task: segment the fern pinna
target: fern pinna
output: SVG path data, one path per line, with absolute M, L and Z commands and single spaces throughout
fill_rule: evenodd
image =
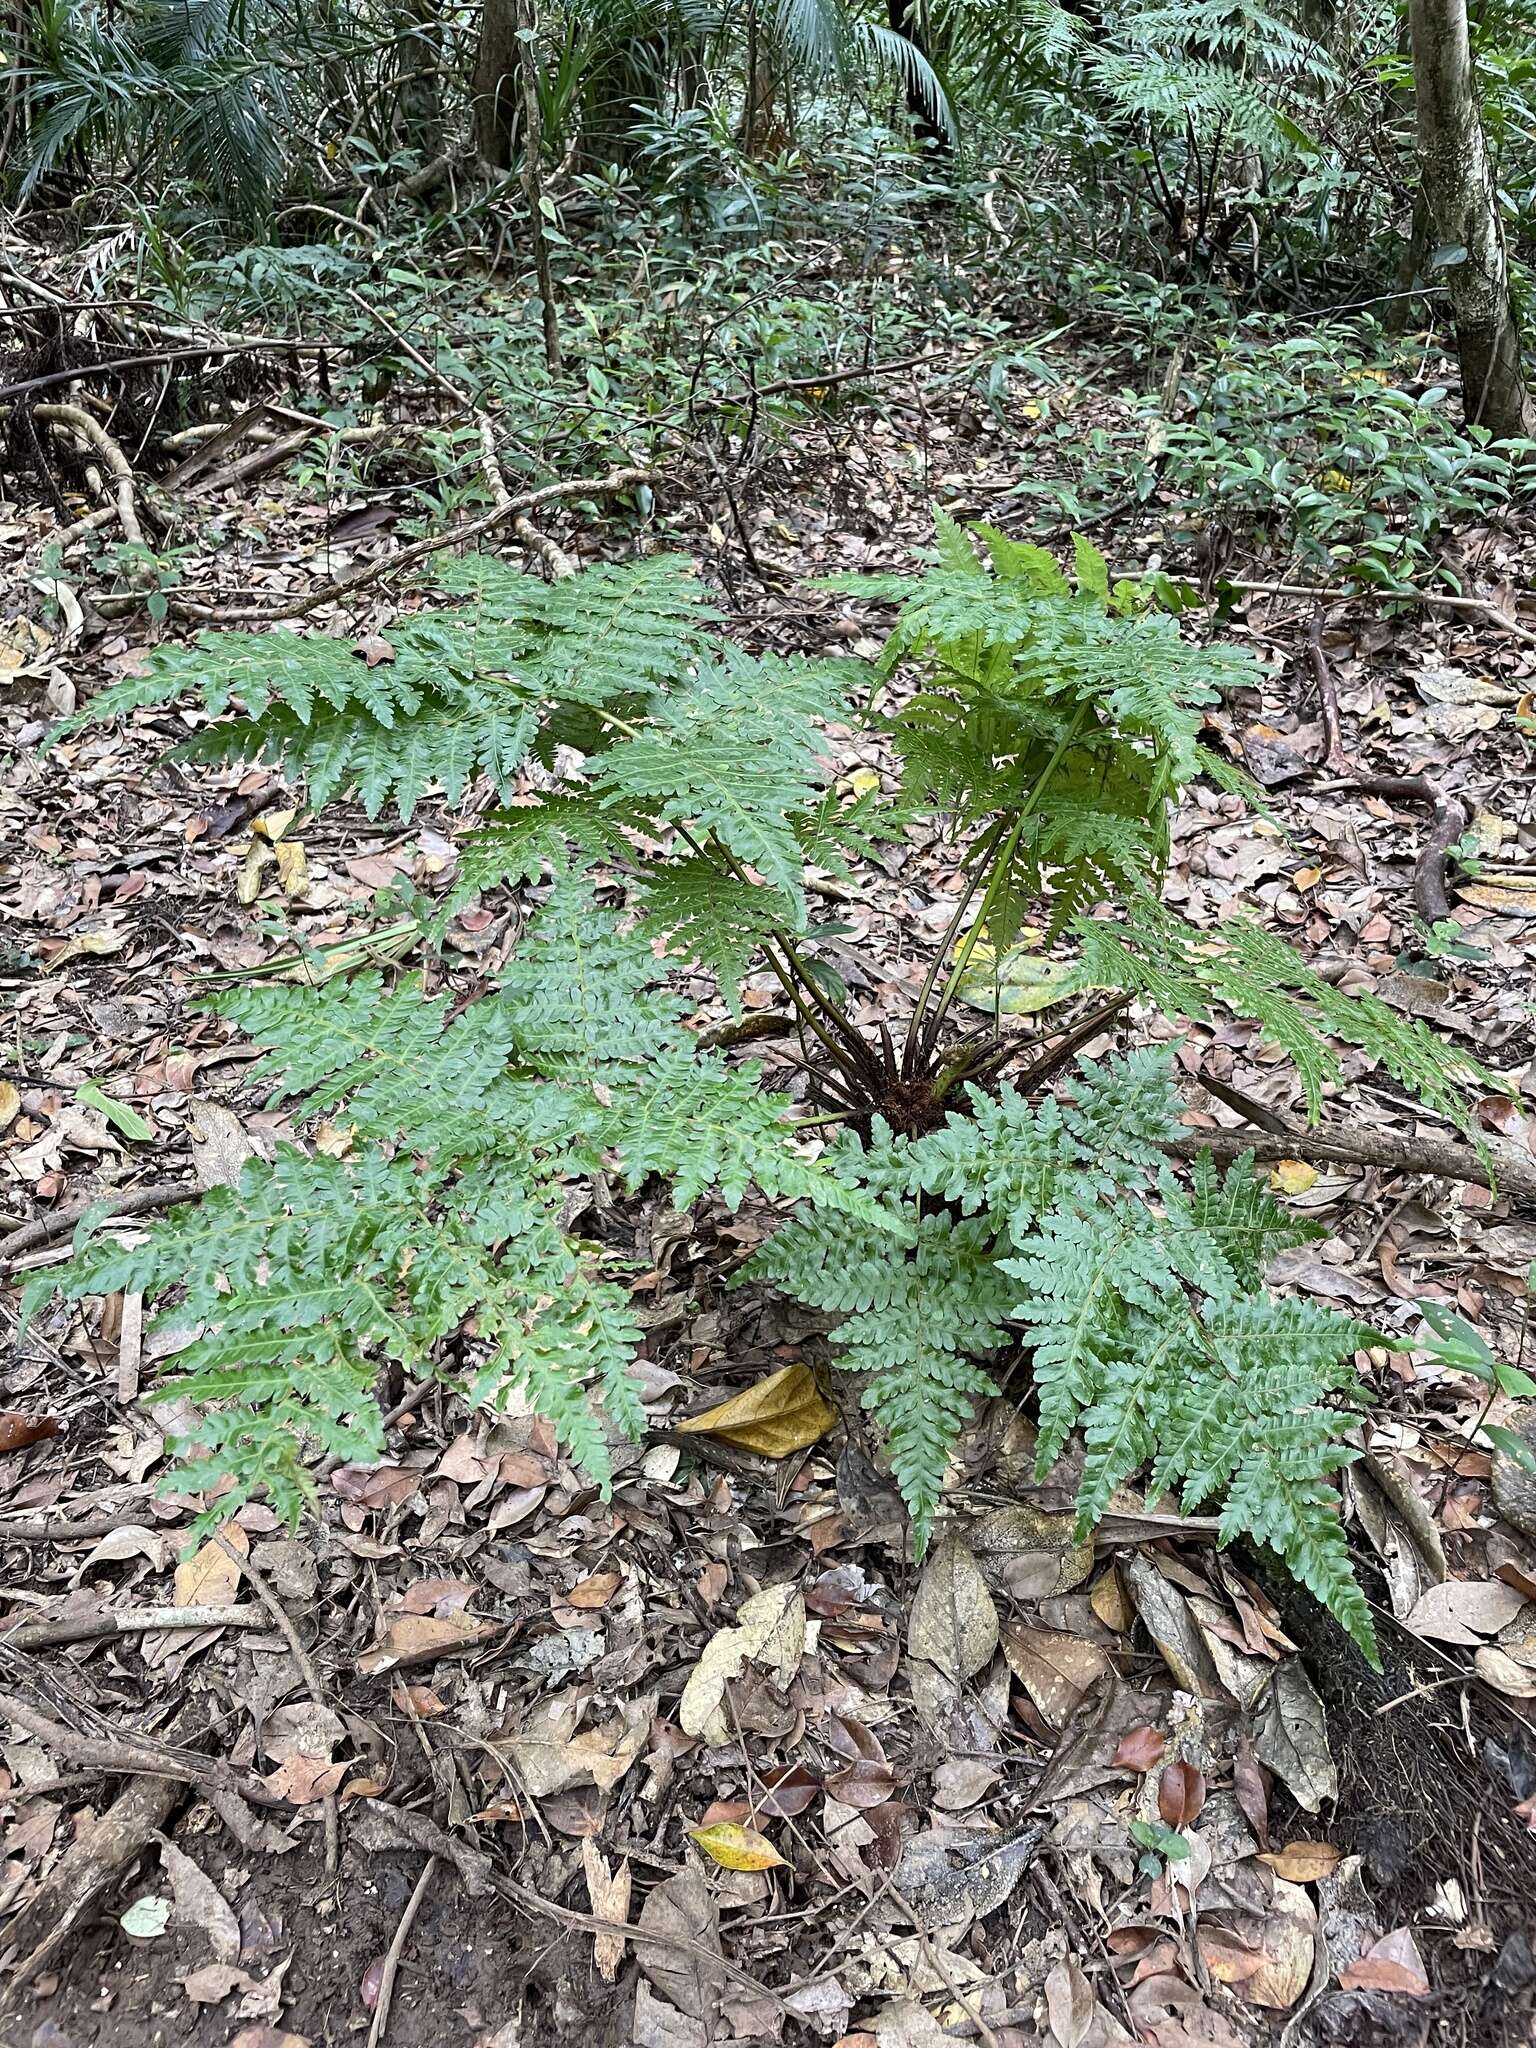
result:
M 1141 1467 L 1190 1506 L 1221 1500 L 1223 1532 L 1265 1542 L 1369 1644 L 1327 1475 L 1345 1461 L 1358 1325 L 1264 1291 L 1266 1259 L 1303 1235 L 1241 1167 L 1178 1184 L 1163 1161 L 1176 1110 L 1166 1062 L 1148 1054 L 1085 1069 L 1037 1106 L 995 1081 L 1020 1049 L 999 1027 L 958 1041 L 943 1029 L 962 977 L 983 939 L 998 958 L 1029 921 L 1074 949 L 1077 981 L 1197 1018 L 1220 1006 L 1249 1017 L 1295 1060 L 1314 1112 L 1346 1038 L 1448 1115 L 1481 1070 L 1410 1019 L 1332 989 L 1276 938 L 1241 920 L 1197 932 L 1160 902 L 1172 807 L 1195 775 L 1242 784 L 1200 741 L 1205 708 L 1250 673 L 1246 655 L 1195 644 L 1079 540 L 1071 580 L 1044 551 L 940 519 L 937 559 L 923 575 L 843 583 L 898 610 L 879 663 L 752 657 L 719 641 L 689 565 L 665 556 L 593 569 L 551 587 L 482 559 L 446 571 L 439 598 L 357 650 L 320 636 L 223 634 L 167 651 L 62 728 L 194 694 L 185 756 L 277 762 L 319 802 L 342 792 L 401 814 L 487 783 L 501 802 L 461 840 L 459 876 L 423 936 L 480 893 L 531 888 L 532 914 L 493 991 L 464 1006 L 379 979 L 223 995 L 216 1006 L 269 1052 L 260 1072 L 300 1119 L 326 1114 L 349 1138 L 341 1158 L 288 1149 L 127 1246 L 87 1235 L 58 1283 L 72 1296 L 126 1287 L 162 1300 L 188 1340 L 163 1387 L 204 1403 L 194 1477 L 298 1511 L 316 1449 L 363 1460 L 379 1455 L 378 1368 L 434 1372 L 479 1401 L 521 1390 L 601 1479 L 612 1432 L 640 1426 L 628 1367 L 638 1338 L 621 1273 L 564 1226 L 570 1183 L 600 1171 L 667 1180 L 678 1203 L 761 1194 L 801 1206 L 750 1269 L 832 1316 L 925 1543 L 951 1451 L 1002 1350 L 1027 1352 L 1039 1394 L 1042 1468 L 1081 1429 L 1085 1527 Z M 954 911 L 899 1045 L 849 1016 L 807 871 L 844 875 L 916 819 L 954 850 Z M 667 974 L 684 961 L 713 973 L 733 1009 L 748 971 L 765 966 L 786 999 L 820 1107 L 850 1123 L 821 1159 L 756 1073 L 701 1049 Z M 880 735 L 900 786 L 851 801 L 831 778 L 826 728 Z

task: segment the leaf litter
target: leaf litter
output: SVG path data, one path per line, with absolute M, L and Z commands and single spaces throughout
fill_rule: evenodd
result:
M 1239 1557 L 1226 1566 L 1158 1501 L 1118 1499 L 1098 1545 L 1075 1540 L 1070 1485 L 1014 1483 L 1030 1452 L 1003 1403 L 960 1448 L 946 1526 L 921 1567 L 905 1560 L 887 1486 L 829 1394 L 821 1351 L 772 1304 L 723 1295 L 716 1273 L 768 1220 L 701 1210 L 682 1230 L 634 1202 L 600 1225 L 647 1276 L 651 1434 L 601 1503 L 534 1418 L 513 1413 L 485 1433 L 437 1390 L 400 1407 L 381 1466 L 330 1471 L 320 1520 L 293 1538 L 248 1506 L 221 1533 L 261 1574 L 295 1629 L 88 1632 L 37 1660 L 53 1719 L 199 1750 L 234 1774 L 100 1878 L 124 1955 L 109 2022 L 129 2030 L 161 1996 L 176 2025 L 243 2048 L 285 2048 L 367 2020 L 366 1969 L 389 1948 L 426 1855 L 459 1840 L 536 1903 L 429 1891 L 415 1941 L 466 1958 L 437 1999 L 464 2043 L 490 2044 L 519 2000 L 568 1998 L 558 2038 L 583 2038 L 616 1995 L 634 2043 L 966 2040 L 1247 2044 L 1272 2039 L 1266 2015 L 1327 2017 L 1336 2039 L 1382 2000 L 1414 2008 L 1491 1945 L 1516 1993 L 1536 1802 L 1536 1749 L 1498 1700 L 1536 1697 L 1536 1513 L 1463 1388 L 1413 1357 L 1411 1303 L 1438 1298 L 1515 1356 L 1530 1236 L 1486 1190 L 1280 1159 L 1270 1185 L 1332 1233 L 1286 1271 L 1286 1285 L 1353 1305 L 1396 1340 L 1368 1361 L 1380 1400 L 1347 1487 L 1358 1548 L 1378 1557 L 1394 1632 L 1382 1687 L 1368 1690 Z M 183 1000 L 202 970 L 311 972 L 366 948 L 356 889 L 451 878 L 454 817 L 432 813 L 398 844 L 345 806 L 310 820 L 253 770 L 177 786 L 154 768 L 155 734 L 134 720 L 42 774 L 23 749 L 0 791 L 21 854 L 10 899 L 38 962 L 16 994 L 31 1057 L 0 1089 L 8 1204 L 16 1223 L 165 1174 L 208 1188 L 294 1133 L 243 1085 L 247 1052 Z M 1485 877 L 1458 890 L 1456 921 L 1482 962 L 1424 961 L 1404 888 L 1408 820 L 1389 804 L 1315 789 L 1293 684 L 1272 664 L 1254 704 L 1216 711 L 1270 788 L 1287 837 L 1254 831 L 1201 791 L 1179 819 L 1170 890 L 1186 914 L 1215 926 L 1234 890 L 1352 987 L 1438 1016 L 1507 1070 L 1529 1050 L 1518 975 L 1529 934 L 1528 829 L 1479 827 Z M 248 1598 L 224 1549 L 185 1541 L 201 1500 L 156 1491 L 180 1418 L 117 1398 L 132 1309 L 119 1298 L 102 1318 L 34 1331 L 8 1363 L 7 1398 L 65 1426 L 5 1458 L 3 1518 L 90 1532 L 14 1541 L 10 1620 L 69 1623 Z M 1454 621 L 1383 621 L 1342 610 L 1338 677 L 1389 773 L 1458 769 L 1496 827 L 1527 657 L 1485 675 L 1477 637 Z M 72 1758 L 18 1724 L 0 1750 L 8 1915 L 51 1904 L 54 1873 L 110 1826 L 101 1788 L 66 1789 Z M 904 561 L 927 529 L 927 499 L 897 458 L 911 415 L 863 420 L 858 456 L 901 508 L 876 542 L 840 523 L 811 470 L 786 472 L 783 506 L 808 573 Z M 950 909 L 917 845 L 863 871 L 848 952 L 857 963 L 911 959 L 902 937 Z M 1221 1084 L 1288 1118 L 1290 1085 L 1249 1030 L 1215 1023 L 1184 1049 L 1196 1114 L 1223 1123 Z M 1054 1000 L 1052 965 L 1024 946 L 1008 961 L 1009 1010 L 1025 1019 Z M 106 1977 L 93 1956 L 43 1973 L 58 2013 L 84 2011 Z M 800 650 L 821 616 L 765 596 L 755 622 L 769 644 Z M 1257 597 L 1233 625 L 1260 645 L 1293 629 L 1284 598 Z M 466 919 L 453 929 L 447 971 L 472 978 L 497 937 Z M 121 631 L 75 666 L 125 674 L 141 646 Z M 324 1892 L 325 1805 L 344 1816 L 340 1892 Z M 1489 1139 L 1533 1152 L 1528 1113 L 1502 1110 Z M 356 641 L 364 661 L 389 660 L 385 606 Z M 1478 1824 L 1499 1853 L 1449 1869 Z M 6 673 L 13 730 L 35 657 Z M 1129 1828 L 1160 1826 L 1150 1874 Z M 1441 1739 L 1464 1712 L 1477 1746 Z M 275 528 L 304 508 L 266 500 Z M 1471 1888 L 1446 1918 L 1447 1879 Z

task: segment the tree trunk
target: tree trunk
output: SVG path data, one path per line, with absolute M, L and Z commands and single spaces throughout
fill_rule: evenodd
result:
M 511 164 L 515 126 L 515 90 L 518 59 L 516 0 L 484 0 L 472 87 L 472 108 L 475 145 L 481 157 L 494 168 L 505 169 Z
M 1434 238 L 1440 247 L 1465 250 L 1463 258 L 1446 266 L 1467 422 L 1487 427 L 1498 438 L 1529 435 L 1536 424 L 1536 413 L 1525 387 L 1492 175 L 1478 104 L 1469 38 L 1466 0 L 1409 0 L 1420 168 Z
M 520 95 L 523 189 L 530 216 L 530 230 L 538 294 L 540 299 L 545 359 L 550 372 L 562 369 L 562 354 L 545 216 L 542 180 L 542 119 L 538 93 L 535 0 L 513 0 L 514 52 Z

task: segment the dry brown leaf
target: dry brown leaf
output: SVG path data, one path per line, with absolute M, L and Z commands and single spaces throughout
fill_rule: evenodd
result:
M 174 1580 L 174 1597 L 177 1605 L 222 1607 L 232 1604 L 241 1580 L 239 1566 L 211 1539 L 177 1567 Z M 249 1537 L 236 1522 L 228 1522 L 220 1532 L 224 1541 L 242 1557 L 249 1556 Z
M 1246 2002 L 1277 2011 L 1287 2011 L 1300 1999 L 1310 1981 L 1315 1959 L 1317 1910 L 1303 1888 L 1276 1877 L 1267 1913 L 1244 1926 L 1263 1955 L 1259 1968 L 1234 1985 L 1240 1997 Z
M 1524 1595 L 1501 1581 L 1450 1580 L 1429 1588 L 1405 1618 L 1405 1624 L 1412 1632 L 1431 1640 L 1473 1646 L 1511 1622 L 1525 1604 Z
M 783 1458 L 816 1442 L 838 1422 L 837 1411 L 822 1397 L 811 1371 L 803 1362 L 788 1366 L 703 1413 L 674 1424 L 677 1432 L 706 1434 L 766 1457 Z
M 1258 1860 L 1266 1864 L 1280 1877 L 1291 1883 L 1304 1884 L 1318 1881 L 1332 1874 L 1342 1859 L 1342 1852 L 1327 1842 L 1302 1839 L 1287 1844 L 1280 1850 L 1261 1854 Z
M 656 1705 L 655 1692 L 624 1701 L 618 1716 L 599 1727 L 577 1732 L 589 1695 L 578 1688 L 537 1702 L 528 1712 L 520 1731 L 497 1739 L 496 1747 L 506 1747 L 529 1794 L 540 1799 L 591 1782 L 601 1791 L 611 1790 L 636 1762 L 649 1736 Z
M 591 1912 L 596 1917 L 623 1924 L 628 1921 L 632 1887 L 632 1874 L 627 1856 L 614 1872 L 590 1836 L 582 1840 L 582 1860 Z M 611 1985 L 616 1981 L 625 1946 L 625 1937 L 615 1931 L 594 1934 L 594 1964 L 602 1981 Z
M 806 1630 L 805 1602 L 793 1584 L 787 1583 L 755 1593 L 741 1606 L 734 1626 L 719 1631 L 707 1644 L 684 1689 L 677 1716 L 684 1731 L 715 1747 L 731 1740 L 734 1733 L 724 1707 L 726 1685 L 739 1677 L 748 1661 L 758 1663 L 782 1688 L 791 1682 L 803 1656 Z
M 498 1632 L 501 1624 L 465 1613 L 440 1618 L 432 1615 L 400 1614 L 385 1622 L 375 1640 L 357 1657 L 357 1669 L 369 1677 L 396 1668 L 428 1662 L 468 1650 Z
M 1255 1758 L 1278 1776 L 1304 1810 L 1314 1813 L 1338 1796 L 1337 1773 L 1328 1747 L 1325 1712 L 1299 1657 L 1286 1658 L 1276 1669 L 1254 1707 L 1252 1742 Z
M 1343 1966 L 1337 1974 L 1341 1988 L 1400 1993 L 1415 1998 L 1428 1996 L 1431 1989 L 1423 1963 L 1410 1930 L 1402 1928 L 1386 1934 L 1356 1960 Z

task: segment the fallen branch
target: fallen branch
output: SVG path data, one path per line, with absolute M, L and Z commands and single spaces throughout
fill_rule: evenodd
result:
M 1450 918 L 1451 909 L 1446 886 L 1446 868 L 1449 851 L 1468 826 L 1468 811 L 1460 799 L 1445 793 L 1425 776 L 1401 777 L 1351 774 L 1345 782 L 1327 787 L 1353 789 L 1391 802 L 1426 804 L 1432 808 L 1434 819 L 1418 854 L 1413 881 L 1414 904 L 1424 922 L 1430 926 Z
M 183 615 L 210 624 L 263 625 L 300 617 L 329 601 L 344 599 L 442 550 L 469 544 L 512 520 L 516 515 L 546 504 L 583 498 L 615 495 L 638 485 L 657 483 L 660 474 L 651 468 L 634 467 L 617 470 L 601 478 L 572 480 L 548 485 L 495 505 L 491 511 L 452 530 L 422 539 L 390 555 L 380 557 L 343 576 L 324 580 L 305 594 L 270 606 L 215 607 L 172 596 L 173 608 Z
M 1350 588 L 1223 579 L 1227 589 L 1240 594 L 1303 598 L 1325 603 L 1360 601 L 1415 603 L 1426 607 L 1462 611 L 1482 617 L 1525 644 L 1536 645 L 1536 631 L 1513 619 L 1490 600 L 1420 589 Z M 1144 574 L 1145 570 L 1131 570 L 1130 575 Z
M 1451 1141 L 1398 1138 L 1382 1132 L 1347 1134 L 1334 1130 L 1309 1130 L 1280 1134 L 1254 1130 L 1190 1130 L 1187 1135 L 1166 1142 L 1163 1149 L 1178 1158 L 1193 1159 L 1206 1150 L 1224 1164 L 1250 1151 L 1260 1163 L 1295 1158 L 1422 1174 L 1477 1185 L 1521 1203 L 1536 1203 L 1536 1169 L 1519 1164 L 1502 1155 L 1491 1165 L 1472 1148 Z
M 196 1183 L 166 1182 L 116 1195 L 108 1194 L 84 1198 L 25 1224 L 0 1241 L 0 1274 L 9 1273 L 23 1256 L 68 1234 L 86 1214 L 96 1209 L 116 1218 L 152 1213 L 196 1197 L 202 1192 Z
M 1325 737 L 1324 759 L 1320 765 L 1331 775 L 1348 776 L 1355 772 L 1355 765 L 1344 750 L 1339 704 L 1331 668 L 1323 647 L 1322 637 L 1325 613 L 1320 602 L 1315 609 L 1309 632 L 1307 651 L 1317 691 Z
M 254 337 L 225 342 L 195 342 L 73 367 L 0 386 L 0 401 L 26 396 L 34 392 L 145 367 L 271 351 L 296 355 L 322 356 L 337 353 L 334 344 L 310 343 L 282 337 Z
M 68 1616 L 24 1623 L 8 1628 L 0 1624 L 0 1646 L 26 1652 L 67 1644 L 156 1632 L 191 1632 L 228 1627 L 245 1629 L 269 1627 L 269 1614 L 259 1605 L 220 1606 L 195 1605 L 191 1606 L 160 1606 Z
M 0 1520 L 0 1543 L 51 1544 L 93 1540 L 122 1529 L 139 1528 L 146 1534 L 155 1533 L 149 1525 L 124 1523 L 120 1516 L 104 1515 L 82 1520 L 60 1517 L 20 1518 Z
M 8 1930 L 8 1951 L 20 1958 L 11 1966 L 10 1979 L 0 2011 L 13 2010 L 22 1990 L 63 1952 L 104 1891 L 135 1861 L 155 1835 L 163 1831 L 186 1791 L 181 1781 L 166 1774 L 133 1779 L 94 1826 L 73 1840 Z
M 84 408 L 68 403 L 38 404 L 33 410 L 34 418 L 84 443 L 99 456 L 113 479 L 112 495 L 115 514 L 126 541 L 135 546 L 148 547 L 137 513 L 131 465 L 117 441 Z

